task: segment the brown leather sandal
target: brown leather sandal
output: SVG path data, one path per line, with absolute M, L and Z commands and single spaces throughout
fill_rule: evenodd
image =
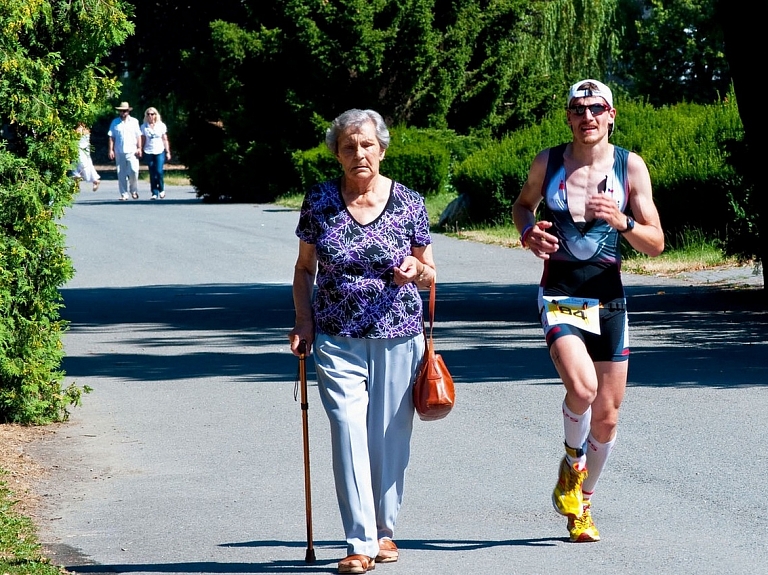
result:
M 395 543 L 390 538 L 383 538 L 378 540 L 379 548 L 379 552 L 375 559 L 376 562 L 381 563 L 387 563 L 396 562 L 399 558 L 399 552 Z
M 362 574 L 375 569 L 375 559 L 361 554 L 352 554 L 339 561 L 338 568 L 338 573 L 355 574 Z

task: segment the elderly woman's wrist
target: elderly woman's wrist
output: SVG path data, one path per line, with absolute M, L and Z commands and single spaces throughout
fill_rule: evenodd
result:
M 425 282 L 429 282 L 430 278 L 430 273 L 431 267 L 423 263 L 419 272 L 416 278 L 415 282 L 418 284 L 424 284 Z

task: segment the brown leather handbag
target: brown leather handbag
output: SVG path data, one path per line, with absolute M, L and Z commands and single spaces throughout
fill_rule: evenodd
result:
M 436 288 L 434 279 L 430 291 L 429 312 L 430 320 L 429 337 L 424 326 L 425 348 L 425 353 L 413 387 L 413 396 L 415 408 L 421 420 L 428 421 L 442 419 L 452 410 L 455 402 L 455 389 L 453 379 L 440 355 L 435 353 L 432 331 L 433 330 Z

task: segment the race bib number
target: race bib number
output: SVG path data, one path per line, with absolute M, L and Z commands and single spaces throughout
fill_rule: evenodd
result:
M 546 318 L 549 325 L 565 324 L 569 324 L 595 334 L 600 334 L 599 309 L 599 300 L 595 299 L 567 297 L 569 298 L 559 298 L 555 296 L 543 296 L 546 303 Z

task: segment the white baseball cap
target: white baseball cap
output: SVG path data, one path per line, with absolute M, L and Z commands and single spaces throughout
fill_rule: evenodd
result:
M 585 79 L 574 84 L 570 87 L 568 101 L 568 105 L 574 98 L 582 98 L 596 96 L 602 97 L 612 109 L 613 107 L 613 102 L 612 93 L 609 87 L 599 81 L 592 79 Z M 589 83 L 593 85 L 597 88 L 578 89 L 583 85 Z

